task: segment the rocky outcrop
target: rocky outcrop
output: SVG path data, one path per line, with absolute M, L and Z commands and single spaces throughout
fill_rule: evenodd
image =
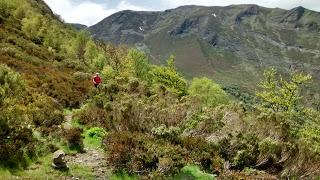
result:
M 255 5 L 252 5 L 250 6 L 246 9 L 242 11 L 238 14 L 236 15 L 235 22 L 236 24 L 240 24 L 242 20 L 242 18 L 252 16 L 258 15 L 259 13 L 259 6 Z
M 304 8 L 300 6 L 301 7 L 298 7 L 288 11 L 284 16 L 282 20 L 279 22 L 284 23 L 296 23 L 303 15 L 305 11 L 305 8 Z

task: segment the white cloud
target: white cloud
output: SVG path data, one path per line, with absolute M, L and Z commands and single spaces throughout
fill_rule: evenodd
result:
M 90 26 L 100 21 L 106 17 L 111 15 L 112 14 L 122 10 L 127 10 L 127 9 L 140 11 L 147 10 L 149 9 L 147 9 L 139 6 L 133 5 L 126 0 L 124 0 L 120 1 L 118 5 L 114 8 L 109 8 L 100 4 L 87 0 L 77 4 L 73 4 L 71 0 L 45 0 L 45 1 L 52 9 L 55 13 L 61 15 L 63 19 L 67 22 L 72 23 L 77 23 L 84 24 Z

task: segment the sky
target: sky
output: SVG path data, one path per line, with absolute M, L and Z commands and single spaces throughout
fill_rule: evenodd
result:
M 225 6 L 235 4 L 256 4 L 267 7 L 273 8 L 277 7 L 285 9 L 290 9 L 298 6 L 302 6 L 306 8 L 320 12 L 320 0 L 44 0 L 51 8 L 55 13 L 60 15 L 66 22 L 71 23 L 78 23 L 90 26 L 95 24 L 114 13 L 123 10 L 151 11 L 158 11 L 175 8 L 179 6 L 186 5 L 193 5 L 216 6 Z

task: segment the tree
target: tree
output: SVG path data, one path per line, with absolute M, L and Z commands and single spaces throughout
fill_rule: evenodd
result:
M 85 61 L 85 56 L 87 44 L 89 41 L 90 40 L 90 36 L 89 36 L 88 32 L 84 31 L 80 31 L 77 35 L 75 39 L 74 40 L 73 44 L 74 50 L 76 57 L 80 60 Z
M 270 110 L 273 112 L 284 112 L 289 113 L 298 111 L 304 108 L 299 105 L 299 100 L 303 98 L 301 95 L 301 89 L 313 78 L 309 75 L 305 75 L 301 73 L 293 73 L 288 81 L 284 80 L 281 76 L 277 77 L 278 76 L 276 70 L 273 68 L 265 71 L 264 74 L 264 80 L 258 85 L 262 90 L 256 93 L 257 97 L 261 99 L 261 105 L 258 107 L 262 110 Z
M 90 61 L 91 64 L 95 58 L 98 57 L 99 53 L 98 55 L 98 49 L 94 41 L 90 39 L 87 43 L 86 46 L 85 50 L 85 54 L 84 54 L 86 59 Z
M 200 97 L 201 100 L 203 104 L 209 107 L 215 107 L 219 105 L 226 104 L 230 101 L 229 100 L 228 96 L 224 90 L 217 84 L 213 82 L 213 81 L 207 78 L 203 77 L 204 78 L 194 78 L 188 91 L 190 95 Z
M 131 49 L 128 53 L 127 58 L 128 59 L 131 61 L 132 61 L 134 68 L 135 76 L 141 79 L 148 81 L 150 80 L 150 73 L 151 67 L 148 61 L 148 59 L 146 55 L 142 52 L 135 49 Z
M 167 66 L 155 66 L 152 70 L 151 72 L 153 83 L 156 83 L 164 85 L 167 88 L 173 92 L 179 95 L 179 96 L 183 96 L 187 94 L 187 85 L 186 81 L 172 66 L 174 63 L 174 59 L 169 59 L 167 63 Z

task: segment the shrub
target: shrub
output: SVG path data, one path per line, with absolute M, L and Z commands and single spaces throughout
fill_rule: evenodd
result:
M 314 123 L 310 123 L 302 129 L 300 130 L 299 135 L 300 138 L 299 138 L 298 142 L 300 149 L 304 151 L 307 155 L 309 157 L 312 159 L 320 159 L 320 126 Z
M 279 76 L 274 68 L 264 71 L 264 79 L 259 85 L 263 91 L 255 93 L 259 97 L 262 103 L 259 107 L 262 111 L 284 112 L 289 114 L 294 113 L 304 108 L 299 103 L 300 99 L 304 97 L 301 96 L 301 91 L 304 86 L 311 81 L 312 77 L 309 75 L 305 75 L 301 73 L 295 73 L 291 75 L 291 79 L 289 81 L 285 81 L 281 76 Z
M 33 122 L 36 126 L 37 127 L 51 127 L 55 125 L 60 125 L 63 121 L 64 119 L 63 110 L 61 106 L 51 98 L 47 96 L 38 94 L 34 96 L 34 102 L 29 106 L 29 110 L 33 120 Z
M 0 65 L 0 105 L 4 105 L 2 104 L 7 103 L 6 99 L 11 97 L 15 98 L 19 97 L 20 98 L 25 94 L 26 90 L 26 86 L 21 76 L 13 71 L 8 67 L 4 65 Z
M 151 132 L 155 135 L 159 137 L 168 138 L 173 138 L 180 134 L 181 131 L 179 127 L 167 127 L 167 126 L 163 124 L 161 125 L 160 126 L 156 128 L 152 128 Z
M 188 91 L 190 95 L 199 97 L 202 102 L 205 106 L 211 107 L 215 107 L 219 105 L 227 104 L 229 101 L 229 99 L 227 95 L 219 85 L 214 83 L 213 81 L 207 78 L 194 78 Z
M 120 133 L 110 133 L 104 141 L 105 146 L 108 152 L 108 161 L 118 172 L 123 170 L 129 172 L 130 174 L 137 173 L 147 177 L 150 176 L 154 178 L 164 177 L 165 175 L 174 174 L 178 172 L 184 166 L 186 162 L 184 158 L 188 153 L 184 149 L 177 145 L 174 145 L 168 142 L 151 138 L 141 134 L 137 134 L 126 132 Z
M 82 72 L 76 71 L 78 72 L 73 73 L 74 80 L 75 79 L 78 81 L 85 81 L 89 80 L 91 76 L 90 75 L 90 74 Z
M 32 151 L 35 140 L 33 139 L 32 130 L 26 127 L 29 119 L 27 111 L 27 107 L 24 105 L 29 103 L 29 99 L 25 97 L 27 95 L 26 86 L 20 75 L 12 70 L 6 66 L 0 64 L 0 115 L 1 113 L 0 120 L 0 164 L 7 166 L 21 166 L 25 167 L 27 164 L 27 159 L 34 155 L 36 151 Z
M 94 104 L 90 103 L 87 104 L 81 107 L 74 115 L 74 117 L 78 119 L 81 124 L 95 126 L 100 126 L 105 127 L 105 120 L 108 118 L 107 113 L 103 108 L 95 106 Z
M 265 138 L 267 139 L 263 139 L 260 143 L 259 141 L 259 148 L 260 154 L 266 158 L 270 158 L 275 162 L 277 161 L 281 154 L 281 147 L 279 143 L 275 141 L 270 138 Z
M 68 145 L 70 149 L 80 151 L 80 152 L 83 151 L 84 146 L 83 143 L 83 139 L 82 135 L 83 131 L 82 129 L 74 128 L 67 130 L 64 132 L 64 136 L 66 139 L 68 143 Z
M 5 18 L 9 17 L 10 16 L 10 12 L 12 7 L 11 8 L 8 0 L 2 0 L 0 3 L 0 16 L 1 16 Z

